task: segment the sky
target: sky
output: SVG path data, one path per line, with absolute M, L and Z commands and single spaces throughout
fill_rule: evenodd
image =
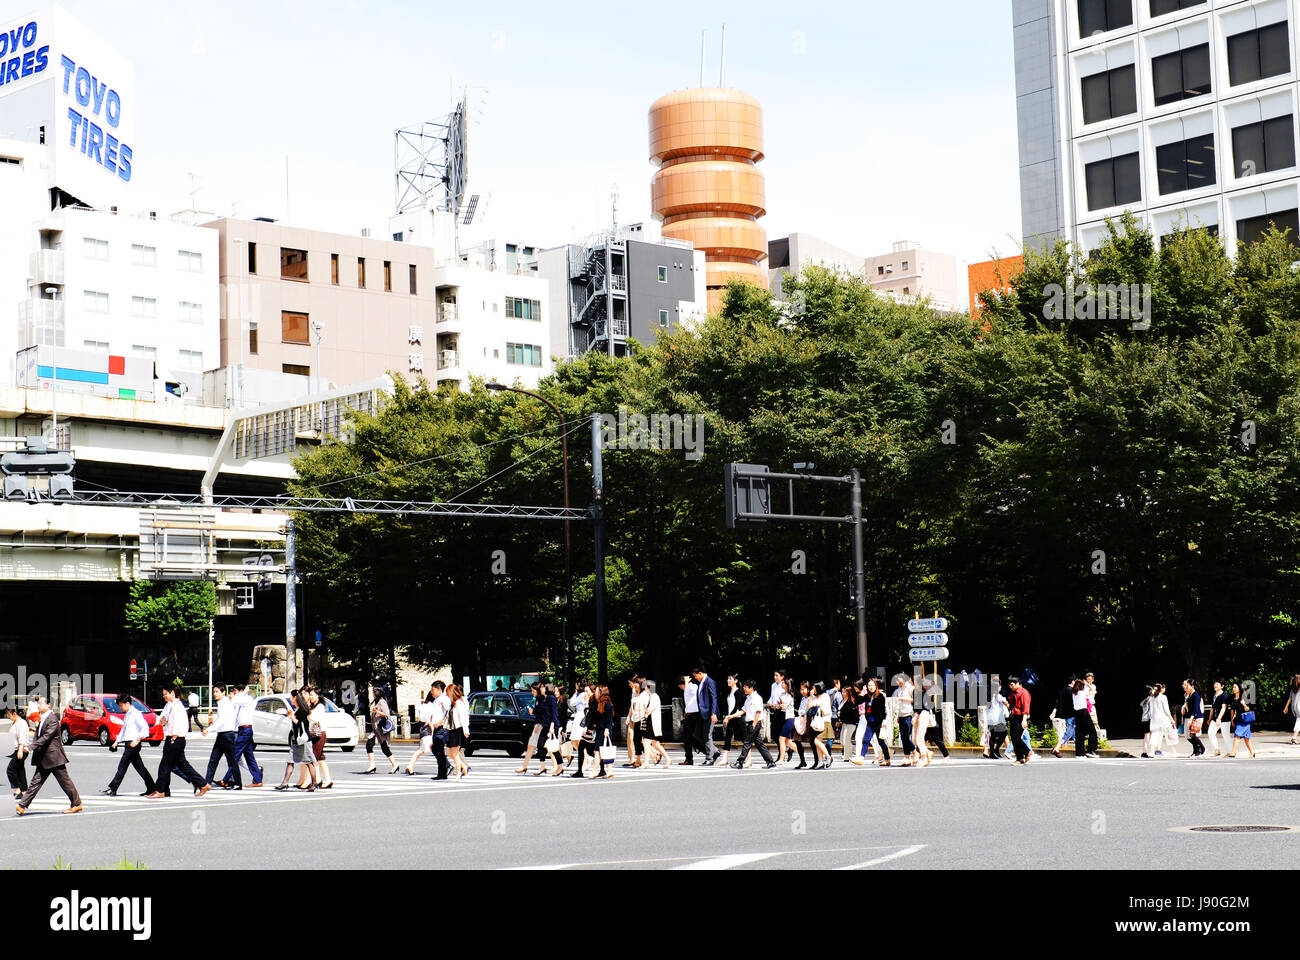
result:
M 551 247 L 610 225 L 616 189 L 620 224 L 650 220 L 647 108 L 663 93 L 699 85 L 701 31 L 708 30 L 705 86 L 718 84 L 720 27 L 727 26 L 725 85 L 747 91 L 763 104 L 769 239 L 804 231 L 865 256 L 884 252 L 903 238 L 970 262 L 1018 252 L 1020 228 L 1011 15 L 1008 0 L 886 0 L 722 3 L 661 0 L 652 5 L 381 0 L 225 0 L 220 4 L 175 0 L 61 0 L 64 8 L 135 64 L 135 189 L 138 208 L 172 212 L 195 207 L 224 216 L 266 216 L 313 228 L 352 234 L 367 226 L 381 234 L 394 205 L 394 130 L 449 113 L 453 89 L 470 98 L 469 187 L 486 198 L 486 217 L 467 241 L 490 236 Z

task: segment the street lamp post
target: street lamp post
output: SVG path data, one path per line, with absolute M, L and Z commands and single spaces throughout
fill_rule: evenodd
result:
M 567 686 L 571 688 L 574 681 L 572 651 L 571 646 L 572 590 L 571 540 L 570 521 L 566 515 L 564 523 L 565 557 L 565 582 L 566 588 L 565 611 L 562 626 L 565 662 L 565 681 Z M 567 445 L 567 422 L 557 406 L 538 393 L 505 385 L 500 383 L 492 382 L 485 385 L 488 390 L 515 392 L 538 399 L 549 407 L 560 421 L 563 465 L 564 507 L 568 509 L 570 504 L 568 458 Z

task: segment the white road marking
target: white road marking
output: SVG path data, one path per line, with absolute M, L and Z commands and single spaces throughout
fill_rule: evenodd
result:
M 701 871 L 728 870 L 745 864 L 764 860 L 781 855 L 780 852 L 767 853 L 745 854 L 728 855 L 690 863 L 679 866 L 671 869 L 682 871 Z
M 857 864 L 836 868 L 838 870 L 859 870 L 868 868 L 915 854 L 925 848 L 925 843 L 908 847 L 891 854 Z

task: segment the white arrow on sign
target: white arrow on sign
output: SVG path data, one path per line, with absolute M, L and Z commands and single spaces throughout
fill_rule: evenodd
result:
M 948 659 L 949 655 L 947 648 L 941 647 L 932 647 L 930 648 L 914 648 L 910 650 L 909 655 L 910 661 L 914 663 L 940 661 Z
M 916 619 L 908 621 L 908 630 L 912 633 L 916 633 L 947 630 L 949 623 L 946 618 L 939 617 L 931 619 Z
M 948 641 L 948 635 L 945 633 L 926 633 L 924 634 L 913 634 L 909 636 L 908 641 L 910 646 L 917 647 L 935 647 L 944 646 Z

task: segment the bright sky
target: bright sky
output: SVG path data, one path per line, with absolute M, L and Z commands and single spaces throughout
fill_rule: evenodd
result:
M 621 224 L 650 219 L 647 107 L 664 92 L 699 85 L 700 30 L 709 30 L 706 85 L 717 85 L 720 24 L 727 24 L 726 83 L 754 95 L 764 106 L 769 238 L 802 230 L 863 255 L 886 252 L 894 240 L 909 239 L 970 261 L 1018 252 L 1019 212 L 1011 17 L 1008 0 L 885 0 L 721 3 L 451 2 L 422 0 L 223 0 L 222 4 L 148 0 L 64 0 L 61 5 L 136 64 L 136 206 L 166 212 L 189 208 L 190 172 L 198 179 L 197 207 L 224 215 L 285 217 L 285 157 L 290 171 L 288 219 L 299 225 L 351 233 L 364 226 L 382 228 L 393 207 L 393 130 L 449 112 L 451 84 L 469 86 L 474 120 L 469 141 L 470 192 L 491 194 L 483 235 L 554 246 L 610 223 L 610 193 L 617 184 Z

